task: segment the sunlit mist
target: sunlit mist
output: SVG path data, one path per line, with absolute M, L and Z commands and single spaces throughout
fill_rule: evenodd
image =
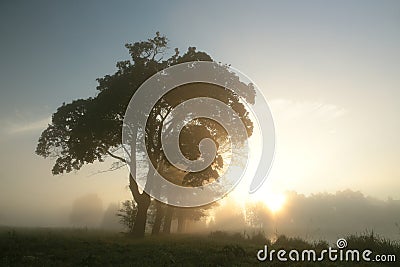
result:
M 273 195 L 270 195 L 266 196 L 265 200 L 263 200 L 263 201 L 271 212 L 276 213 L 283 209 L 286 201 L 286 198 L 284 194 L 277 194 Z

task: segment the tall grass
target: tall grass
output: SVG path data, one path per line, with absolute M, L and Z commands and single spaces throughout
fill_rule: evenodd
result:
M 84 229 L 56 229 L 42 228 L 36 229 L 14 228 L 1 228 L 0 233 L 0 266 L 142 266 L 255 266 L 260 264 L 256 257 L 256 253 L 266 245 L 272 249 L 278 249 L 282 248 L 286 250 L 295 249 L 314 249 L 318 251 L 328 248 L 329 244 L 324 241 L 310 242 L 300 238 L 281 235 L 273 240 L 267 239 L 262 231 L 246 232 L 229 232 L 218 231 L 205 235 L 195 235 L 187 234 L 156 237 L 148 236 L 140 240 L 135 240 L 123 234 Z M 396 255 L 397 259 L 400 259 L 400 247 L 398 242 L 382 238 L 372 232 L 358 235 L 351 235 L 346 237 L 349 249 L 369 249 L 376 253 Z M 399 262 L 390 264 L 368 263 L 320 262 L 315 263 L 303 262 L 294 263 L 273 261 L 268 263 L 268 266 L 367 266 L 399 266 Z

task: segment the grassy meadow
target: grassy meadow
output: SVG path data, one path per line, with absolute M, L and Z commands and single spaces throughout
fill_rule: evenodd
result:
M 214 232 L 202 235 L 181 235 L 175 234 L 157 237 L 147 236 L 143 239 L 136 240 L 123 233 L 115 233 L 98 230 L 76 229 L 30 228 L 5 228 L 0 229 L 0 266 L 257 266 L 394 266 L 398 266 L 396 262 L 392 263 L 338 262 L 278 262 L 275 257 L 273 262 L 259 262 L 256 257 L 257 251 L 268 245 L 269 249 L 279 249 L 283 248 L 288 251 L 292 249 L 314 249 L 319 252 L 330 245 L 324 241 L 310 243 L 298 238 L 291 238 L 284 236 L 279 236 L 273 242 L 264 238 L 261 233 L 250 235 L 243 233 Z M 370 249 L 375 253 L 386 254 L 393 254 L 400 258 L 400 244 L 371 234 L 346 237 L 349 248 Z

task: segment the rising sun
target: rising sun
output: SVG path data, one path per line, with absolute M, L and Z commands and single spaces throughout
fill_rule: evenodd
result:
M 279 212 L 283 207 L 286 201 L 286 198 L 284 194 L 272 194 L 265 196 L 264 200 L 263 201 L 270 211 L 274 213 Z

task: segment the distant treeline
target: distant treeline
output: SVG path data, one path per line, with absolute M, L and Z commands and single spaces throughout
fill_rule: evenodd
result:
M 187 218 L 185 230 L 187 232 L 234 231 L 262 231 L 267 236 L 272 238 L 283 233 L 290 236 L 298 236 L 307 240 L 335 240 L 341 236 L 368 231 L 374 231 L 385 237 L 395 240 L 400 240 L 400 200 L 382 200 L 365 196 L 359 192 L 347 190 L 332 194 L 320 193 L 307 196 L 293 192 L 287 192 L 284 207 L 278 212 L 272 213 L 264 203 L 260 202 L 240 203 L 232 199 L 228 198 L 206 211 L 205 216 L 199 216 L 194 220 Z M 90 195 L 77 200 L 74 205 L 70 218 L 73 226 L 82 227 L 97 227 L 114 230 L 123 231 L 124 229 L 119 223 L 119 219 L 116 215 L 121 205 L 114 203 L 109 205 L 104 212 L 100 198 L 94 195 Z M 178 229 L 178 211 L 172 222 L 171 231 L 175 233 Z

